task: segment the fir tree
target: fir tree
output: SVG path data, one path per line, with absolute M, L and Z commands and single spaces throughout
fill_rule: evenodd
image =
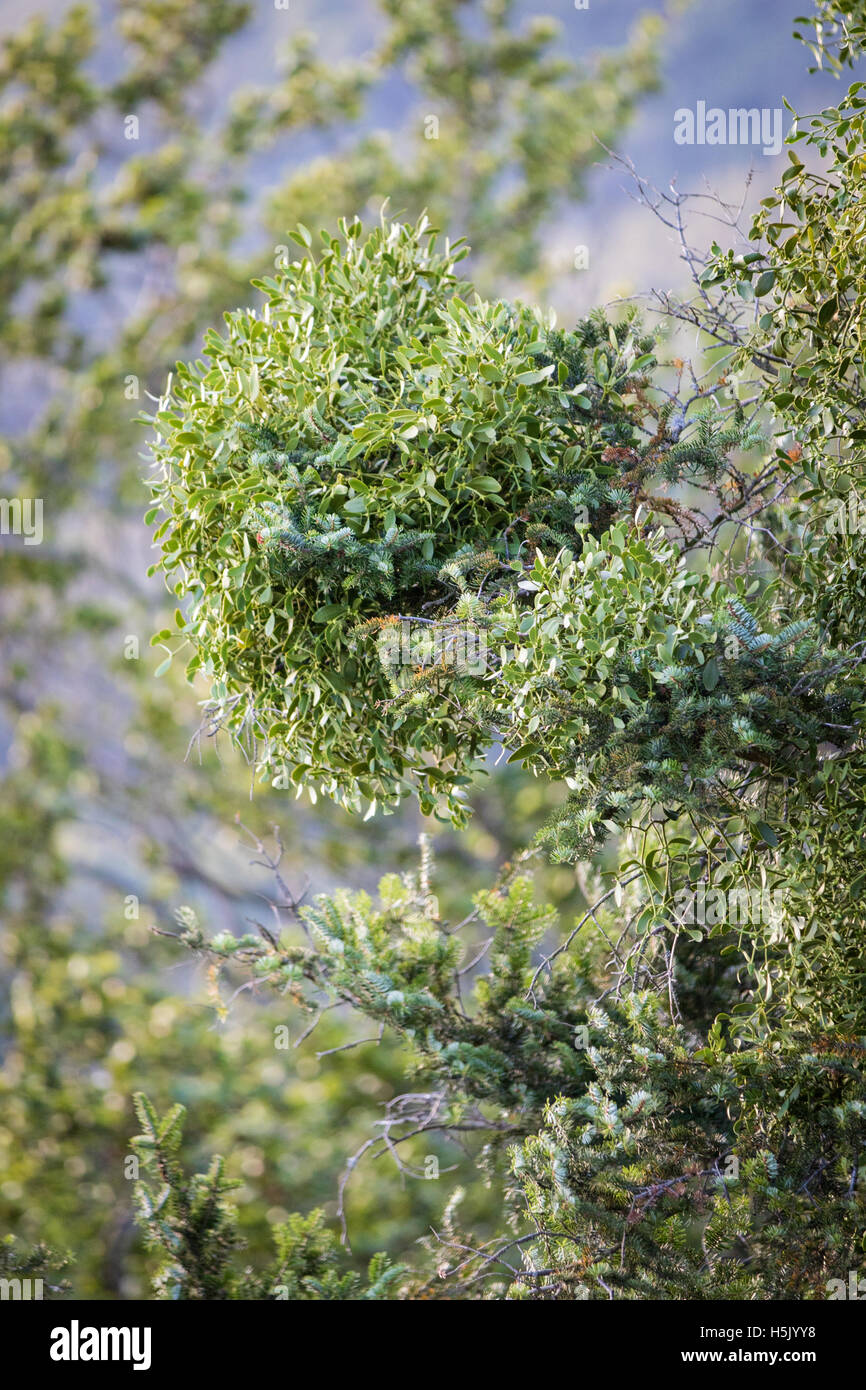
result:
M 186 1177 L 180 1158 L 185 1110 L 178 1105 L 160 1119 L 145 1096 L 139 1094 L 134 1099 L 142 1131 L 131 1143 L 147 1165 L 153 1168 L 157 1186 L 144 1179 L 135 1184 L 136 1217 L 149 1247 L 160 1255 L 160 1265 L 152 1283 L 156 1298 L 187 1301 L 239 1300 L 280 1301 L 387 1299 L 395 1296 L 404 1271 L 380 1254 L 370 1264 L 366 1281 L 354 1271 L 344 1269 L 334 1234 L 325 1226 L 321 1211 L 304 1218 L 295 1215 L 273 1228 L 275 1252 L 271 1267 L 263 1271 L 240 1266 L 235 1256 L 244 1245 L 237 1233 L 235 1213 L 226 1196 L 241 1184 L 225 1179 L 223 1158 L 215 1156 L 206 1172 Z

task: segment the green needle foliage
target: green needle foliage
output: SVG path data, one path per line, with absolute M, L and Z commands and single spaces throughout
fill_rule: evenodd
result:
M 824 1299 L 831 1280 L 860 1262 L 864 1203 L 862 1193 L 855 1197 L 859 1153 L 866 1138 L 866 1110 L 862 1098 L 864 1048 L 837 1047 L 782 1059 L 768 1047 L 731 1055 L 709 1048 L 695 1051 L 683 1033 L 659 1026 L 656 999 L 636 996 L 621 1008 L 593 1015 L 592 1079 L 579 1099 L 558 1098 L 549 1104 L 540 1130 L 512 1156 L 516 1186 L 543 1235 L 532 1242 L 524 1258 L 553 1273 L 546 1276 L 562 1297 L 711 1299 Z M 532 1279 L 517 1287 L 524 1296 L 535 1292 Z
M 70 1256 L 60 1254 L 43 1244 L 27 1248 L 21 1246 L 11 1234 L 0 1241 L 0 1285 L 4 1290 L 3 1298 L 28 1298 L 39 1297 L 46 1300 L 61 1297 L 70 1290 L 70 1283 L 57 1277 L 70 1265 Z M 6 1293 L 7 1284 L 14 1292 Z
M 463 1239 L 470 1256 L 445 1265 L 455 1293 L 467 1296 L 480 1272 L 490 1280 L 488 1296 L 537 1296 L 713 1299 L 826 1298 L 828 1281 L 857 1263 L 866 1198 L 857 1176 L 866 1133 L 863 1075 L 866 1044 L 839 1036 L 767 1039 L 746 1049 L 731 1045 L 719 1021 L 710 1026 L 690 1011 L 684 971 L 681 1022 L 666 1020 L 658 991 L 634 990 L 600 1004 L 592 1001 L 604 976 L 603 938 L 588 939 L 543 967 L 534 965 L 534 949 L 553 924 L 550 911 L 533 903 L 531 880 L 515 869 L 476 899 L 470 915 L 486 934 L 485 965 L 469 988 L 461 986 L 466 951 L 454 929 L 439 919 L 426 852 L 419 875 L 384 878 L 377 903 L 365 894 L 340 893 L 301 911 L 307 945 L 251 935 L 207 938 L 198 927 L 182 932 L 183 943 L 223 970 L 234 970 L 297 1002 L 315 1021 L 326 999 L 343 1001 L 410 1042 L 414 1091 L 385 1121 L 385 1134 L 394 1149 L 426 1125 L 486 1137 L 479 1163 L 508 1168 L 512 1208 L 519 1236 L 526 1273 L 502 1283 L 503 1263 Z M 425 1286 L 422 1271 L 411 1285 L 416 1293 Z
M 804 621 L 790 623 L 776 633 L 760 632 L 754 617 L 730 589 L 685 566 L 664 534 L 618 524 L 597 538 L 581 529 L 579 558 L 566 549 L 549 560 L 540 550 L 516 592 L 491 604 L 483 626 L 491 654 L 485 675 L 458 679 L 452 691 L 469 718 L 499 729 L 516 758 L 543 776 L 565 779 L 574 791 L 542 836 L 560 859 L 585 858 L 648 805 L 692 811 L 704 819 L 723 819 L 732 812 L 732 787 L 751 774 L 773 778 L 815 756 L 819 741 L 850 715 L 852 698 L 839 671 Z M 411 691 L 401 698 L 421 702 Z
M 340 1270 L 341 1257 L 335 1236 L 325 1227 L 321 1211 L 304 1218 L 295 1216 L 273 1228 L 275 1254 L 272 1266 L 263 1272 L 239 1266 L 235 1256 L 243 1244 L 236 1231 L 236 1214 L 225 1196 L 242 1184 L 225 1179 L 223 1159 L 215 1156 L 206 1172 L 187 1177 L 180 1160 L 185 1107 L 175 1106 L 161 1119 L 145 1095 L 137 1094 L 134 1106 L 143 1132 L 132 1139 L 132 1146 L 153 1172 L 153 1183 L 143 1179 L 135 1184 L 136 1217 L 149 1247 L 162 1257 L 153 1285 L 156 1298 L 187 1301 L 238 1300 L 283 1301 L 369 1299 L 388 1299 L 404 1271 L 379 1254 L 370 1263 L 366 1282 L 355 1271 Z
M 489 954 L 493 973 L 477 986 L 478 1016 L 468 1014 L 455 990 L 455 971 L 464 952 L 459 938 L 444 931 L 428 888 L 414 876 L 388 875 L 380 884 L 378 905 L 365 894 L 343 894 L 318 900 L 302 917 L 315 948 L 287 948 L 254 936 L 206 939 L 199 929 L 181 934 L 184 944 L 221 964 L 234 959 L 266 985 L 289 992 L 315 1015 L 317 993 L 324 989 L 411 1038 L 433 1078 L 462 1079 L 466 1097 L 475 1101 L 508 1097 L 517 1105 L 542 1103 L 549 1082 L 548 1063 L 540 1066 L 546 1043 L 559 1040 L 557 1068 L 566 1087 L 580 1075 L 580 1060 L 571 1047 L 574 1027 L 584 1016 L 573 1012 L 566 971 L 545 989 L 543 1003 L 527 1007 L 520 997 L 532 977 L 531 949 L 554 922 L 550 910 L 535 905 L 528 877 L 514 876 L 502 887 L 478 895 L 473 906 L 474 918 L 484 922 L 490 935 Z

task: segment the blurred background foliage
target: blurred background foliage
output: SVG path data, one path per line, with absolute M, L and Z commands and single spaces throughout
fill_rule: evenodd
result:
M 422 822 L 409 806 L 398 817 L 365 825 L 332 808 L 256 787 L 236 750 L 209 747 L 185 761 L 201 697 L 173 673 L 157 680 L 149 640 L 173 607 L 158 583 L 145 580 L 150 544 L 143 523 L 146 437 L 135 419 L 174 363 L 225 310 L 253 299 L 248 280 L 274 266 L 291 224 L 332 225 L 340 215 L 430 212 L 435 224 L 473 245 L 467 271 L 483 291 L 545 298 L 573 314 L 576 275 L 561 247 L 577 236 L 574 210 L 606 145 L 619 146 L 637 113 L 653 111 L 671 170 L 670 116 L 681 95 L 655 106 L 683 6 L 618 5 L 616 17 L 555 4 L 565 28 L 559 32 L 543 3 L 393 0 L 327 7 L 311 37 L 280 5 L 194 0 L 119 0 L 44 14 L 10 7 L 0 58 L 0 313 L 2 317 L 0 493 L 44 500 L 45 541 L 3 536 L 0 849 L 0 1230 L 73 1250 L 72 1288 L 81 1298 L 140 1298 L 148 1283 L 130 1201 L 131 1092 L 143 1088 L 159 1110 L 186 1103 L 189 1159 L 217 1150 L 227 1153 L 252 1262 L 264 1258 L 268 1219 L 321 1204 L 333 1218 L 340 1172 L 405 1080 L 398 1045 L 360 1046 L 318 1057 L 364 1036 L 336 1011 L 299 1050 L 275 1048 L 275 1027 L 288 1021 L 294 1041 L 302 1026 L 280 1003 L 240 994 L 222 1019 L 202 974 L 184 966 L 150 928 L 171 926 L 174 909 L 188 903 L 212 929 L 234 930 L 270 911 L 258 896 L 273 888 L 234 817 L 263 837 L 278 822 L 286 847 L 281 869 L 293 893 L 373 885 L 383 870 L 411 867 Z M 357 1259 L 422 1238 L 457 1181 L 468 1188 L 463 1217 L 481 1233 L 498 1208 L 472 1157 L 451 1147 L 440 1150 L 440 1181 L 403 1180 L 386 1158 L 364 1163 L 349 1184 L 348 1211 Z M 529 841 L 558 794 L 503 762 L 476 794 L 473 824 L 460 838 L 435 825 L 443 915 L 458 917 L 495 868 Z M 573 870 L 541 865 L 538 893 L 569 919 L 584 901 Z M 786 39 L 793 8 L 755 22 Z M 742 67 L 733 15 L 726 49 L 713 58 Z M 283 64 L 269 72 L 275 32 L 282 32 Z M 600 251 L 608 230 L 597 205 L 593 235 Z M 631 212 L 624 252 L 643 223 Z M 707 3 L 691 6 L 711 26 Z

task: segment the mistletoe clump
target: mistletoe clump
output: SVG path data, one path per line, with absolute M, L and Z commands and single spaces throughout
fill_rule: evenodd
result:
M 359 222 L 341 223 L 341 239 L 325 235 L 317 258 L 305 228 L 296 234 L 300 259 L 259 283 L 265 305 L 228 314 L 226 333 L 207 335 L 204 360 L 180 366 L 155 417 L 154 517 L 162 510 L 160 566 L 186 606 L 177 624 L 195 649 L 187 672 L 210 678 L 213 721 L 248 739 L 258 763 L 278 785 L 316 786 L 355 810 L 366 802 L 391 805 L 414 786 L 428 812 L 443 798 L 451 815 L 461 818 L 461 789 L 492 731 L 465 712 L 445 682 L 432 683 L 419 662 L 419 700 L 398 700 L 377 640 L 383 626 L 410 616 L 422 623 L 480 616 L 472 595 L 516 594 L 537 553 L 552 555 L 649 502 L 648 484 L 719 478 L 731 448 L 749 443 L 749 430 L 735 421 L 722 427 L 705 413 L 687 430 L 671 399 L 652 390 L 653 344 L 633 317 L 613 326 L 599 313 L 565 334 L 529 307 L 480 301 L 455 275 L 464 247 L 437 249 L 425 219 L 414 227 L 387 223 L 365 236 Z M 680 508 L 670 497 L 658 503 L 676 521 Z

